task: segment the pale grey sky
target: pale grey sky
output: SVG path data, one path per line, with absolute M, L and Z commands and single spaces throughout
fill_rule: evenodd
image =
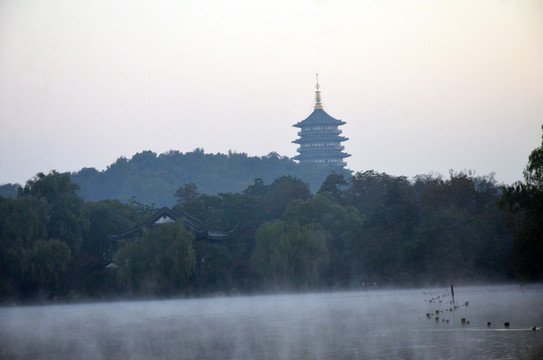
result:
M 101 170 L 121 156 L 129 157 L 145 149 L 160 153 L 172 149 L 187 152 L 199 147 L 211 153 L 234 151 L 261 156 L 273 151 L 290 157 L 296 155 L 296 129 L 291 126 L 309 115 L 313 109 L 315 73 L 319 72 L 324 108 L 329 114 L 344 121 L 348 167 L 355 171 L 373 169 L 391 174 L 411 176 L 431 172 L 471 169 L 482 175 L 495 171 L 498 182 L 510 183 L 521 178 L 530 151 L 541 144 L 541 125 L 543 121 L 543 0 L 362 1 L 358 0 L 236 0 L 232 1 L 126 0 L 0 0 L 0 183 L 24 182 L 40 171 L 75 171 L 88 166 Z

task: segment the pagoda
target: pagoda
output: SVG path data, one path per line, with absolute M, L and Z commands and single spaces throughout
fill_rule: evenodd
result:
M 315 104 L 313 112 L 304 120 L 292 126 L 302 129 L 298 133 L 299 138 L 292 142 L 301 145 L 297 150 L 299 154 L 293 158 L 301 163 L 313 163 L 325 166 L 333 166 L 343 168 L 347 165 L 343 159 L 351 155 L 344 152 L 344 147 L 340 144 L 349 139 L 339 135 L 343 132 L 337 128 L 346 123 L 332 117 L 324 111 L 321 101 L 320 87 L 317 74 L 315 97 Z

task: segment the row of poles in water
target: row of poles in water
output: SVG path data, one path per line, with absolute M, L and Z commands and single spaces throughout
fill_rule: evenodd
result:
M 452 311 L 457 309 L 461 307 L 455 304 L 455 302 L 454 287 L 452 283 L 450 287 L 451 291 L 452 303 L 453 307 L 449 309 L 446 310 L 448 311 Z M 461 318 L 461 324 L 464 325 L 469 325 L 470 321 L 465 318 Z M 441 310 L 436 310 L 435 313 L 435 320 L 439 322 L 439 316 L 440 312 L 444 312 Z M 426 316 L 429 320 L 430 319 L 432 318 L 433 314 L 427 312 Z M 510 322 L 505 322 L 504 325 L 505 329 L 510 327 Z M 467 300 L 463 305 L 467 307 L 470 304 Z M 442 319 L 443 322 L 449 323 L 449 319 Z M 491 327 L 491 321 L 487 322 L 487 327 Z M 535 326 L 531 328 L 532 331 L 536 331 L 537 327 Z M 433 302 L 434 298 L 428 301 Z M 436 299 L 440 299 L 439 295 Z

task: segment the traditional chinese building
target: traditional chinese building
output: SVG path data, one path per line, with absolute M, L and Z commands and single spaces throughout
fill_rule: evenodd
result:
M 300 145 L 297 150 L 299 154 L 293 158 L 301 163 L 314 163 L 325 166 L 328 165 L 335 166 L 342 168 L 346 166 L 344 158 L 351 156 L 344 152 L 344 147 L 340 144 L 349 139 L 341 136 L 342 130 L 339 130 L 339 126 L 344 125 L 345 122 L 332 117 L 323 110 L 323 106 L 321 102 L 320 86 L 318 82 L 318 73 L 317 76 L 314 111 L 304 120 L 292 126 L 302 129 L 298 134 L 299 138 L 292 142 Z
M 108 239 L 115 242 L 120 240 L 133 238 L 142 235 L 144 229 L 151 229 L 166 223 L 171 223 L 180 219 L 184 220 L 185 227 L 190 231 L 193 232 L 197 240 L 203 240 L 214 241 L 227 240 L 235 229 L 226 232 L 217 230 L 209 229 L 207 225 L 184 212 L 175 209 L 171 209 L 164 207 L 156 212 L 145 221 L 145 222 L 116 234 L 108 235 Z

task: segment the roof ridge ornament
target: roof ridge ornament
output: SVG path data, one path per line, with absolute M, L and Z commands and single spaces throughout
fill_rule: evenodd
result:
M 321 103 L 321 97 L 320 86 L 318 80 L 318 72 L 316 75 L 316 83 L 315 88 L 317 89 L 315 92 L 315 104 L 314 109 L 323 109 L 323 105 Z

